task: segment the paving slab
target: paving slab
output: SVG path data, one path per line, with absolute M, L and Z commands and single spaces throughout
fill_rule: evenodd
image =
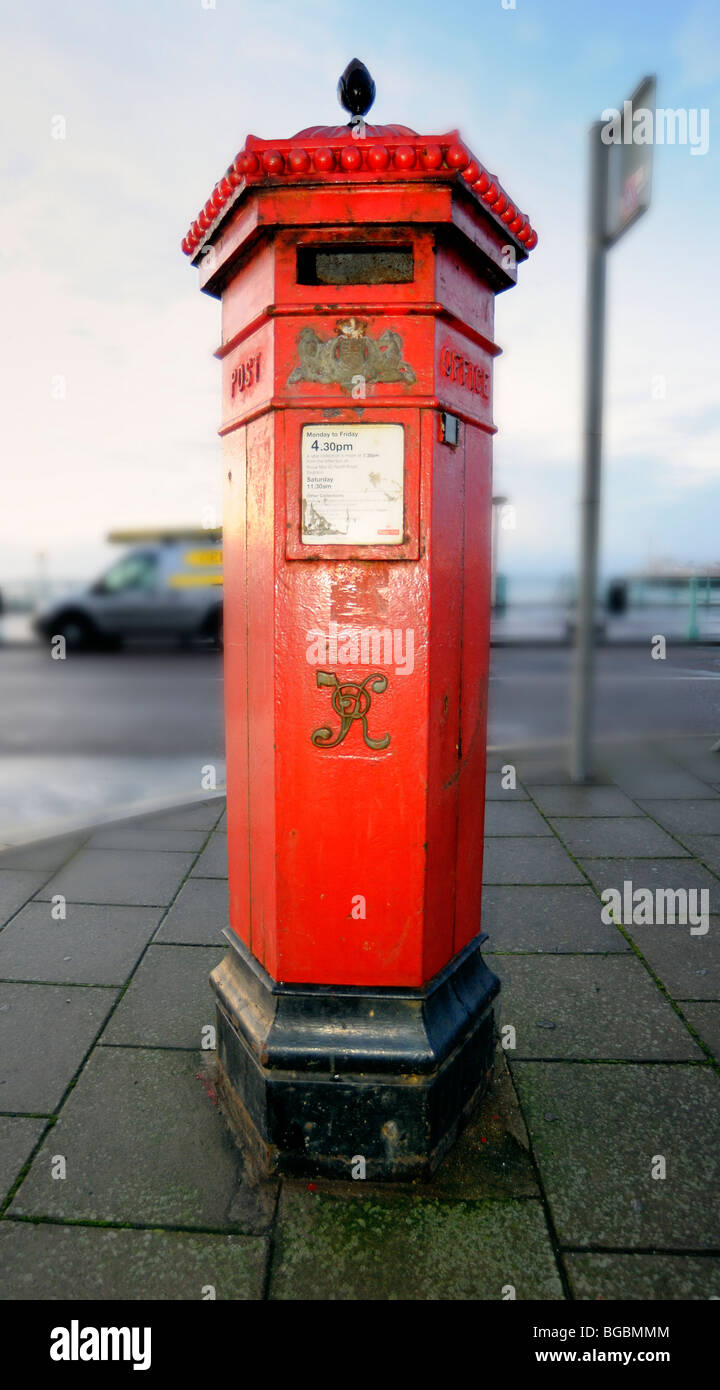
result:
M 716 770 L 716 777 L 720 771 L 720 754 L 711 752 L 717 740 L 717 735 L 702 733 L 667 738 L 663 740 L 663 747 L 668 755 L 675 761 L 685 766 L 702 759 L 708 761 L 708 765 Z
M 0 1116 L 0 1205 L 4 1202 L 46 1127 L 46 1121 L 27 1117 Z
M 579 862 L 599 892 L 612 887 L 623 893 L 623 885 L 627 880 L 633 884 L 633 891 L 642 888 L 650 889 L 653 893 L 658 889 L 708 889 L 711 914 L 720 912 L 720 882 L 707 869 L 692 858 L 665 858 L 661 859 L 585 857 L 579 855 Z
M 528 757 L 520 754 L 517 761 L 519 779 L 534 793 L 533 789 L 537 786 L 571 786 L 571 779 L 567 764 L 557 758 Z M 514 761 L 512 757 L 508 757 L 509 762 Z
M 485 841 L 483 867 L 483 882 L 489 884 L 568 884 L 585 882 L 584 876 L 561 845 L 554 839 L 535 837 L 507 837 L 489 838 Z
M 698 858 L 714 874 L 720 878 L 720 835 L 714 834 L 690 834 L 678 832 L 683 842 L 694 857 Z
M 63 894 L 68 902 L 149 906 L 166 906 L 171 902 L 193 863 L 194 854 L 169 851 L 156 852 L 89 849 L 83 848 L 71 862 L 48 882 L 37 896 L 44 901 L 57 894 Z
M 122 822 L 128 827 L 147 825 L 151 828 L 173 830 L 205 830 L 207 834 L 216 826 L 224 813 L 225 801 L 224 797 L 219 797 L 209 802 L 201 802 L 168 810 L 153 813 L 148 816 L 138 817 Z
M 0 928 L 41 888 L 48 876 L 48 871 L 24 869 L 0 869 Z
M 209 833 L 202 829 L 188 830 L 159 828 L 149 821 L 146 826 L 130 827 L 106 827 L 96 831 L 88 841 L 86 848 L 93 849 L 135 850 L 144 851 L 191 851 L 197 853 L 202 849 Z
M 209 985 L 209 974 L 225 954 L 223 947 L 207 947 L 168 945 L 151 945 L 146 953 L 101 1038 L 102 1044 L 201 1049 L 204 1027 L 215 1026 L 215 998 Z
M 674 768 L 665 762 L 657 766 L 634 767 L 630 765 L 619 765 L 613 768 L 613 779 L 621 789 L 636 800 L 680 798 L 694 799 L 698 798 L 717 799 L 717 793 L 710 784 L 682 769 Z
M 228 885 L 225 879 L 195 879 L 191 877 L 184 884 L 156 934 L 156 941 L 166 943 L 209 945 L 218 943 L 224 929 L 228 926 L 229 914 Z
M 266 1238 L 135 1230 L 119 1230 L 6 1221 L 0 1227 L 0 1298 L 7 1300 L 176 1300 L 199 1301 L 207 1298 L 210 1285 L 217 1300 L 261 1300 L 268 1246 Z
M 76 852 L 88 837 L 86 833 L 78 836 L 55 837 L 22 846 L 8 848 L 0 854 L 0 869 L 28 869 L 38 871 L 45 871 L 48 875 L 55 871 Z
M 712 752 L 713 744 L 717 742 L 717 736 L 710 736 L 701 741 L 696 748 L 670 750 L 674 761 L 691 774 L 710 784 L 717 782 L 720 771 L 720 752 Z
M 720 836 L 720 797 L 713 800 L 706 799 L 692 800 L 673 799 L 651 800 L 645 799 L 640 803 L 647 812 L 664 827 L 682 838 L 687 834 L 708 834 Z
M 66 920 L 53 920 L 50 903 L 35 901 L 23 908 L 0 935 L 0 979 L 63 983 L 122 985 L 130 974 L 157 927 L 163 909 L 68 904 Z
M 533 787 L 532 797 L 543 813 L 549 816 L 640 816 L 644 813 L 632 800 L 617 788 L 608 786 L 541 786 Z
M 671 997 L 677 1000 L 720 1000 L 720 919 L 711 916 L 708 933 L 703 936 L 691 936 L 687 926 L 671 925 L 640 927 L 634 925 L 628 928 L 629 935 Z
M 62 985 L 2 983 L 0 987 L 0 1111 L 30 1114 L 49 1114 L 55 1110 L 118 997 L 118 990 Z
M 631 1060 L 704 1060 L 704 1054 L 640 961 L 632 954 L 621 957 L 590 955 L 536 956 L 500 956 L 485 952 L 485 960 L 501 979 L 499 1024 L 514 1026 L 516 1046 L 508 1055 L 514 1059 L 533 1058 Z
M 176 1050 L 101 1047 L 94 1050 L 47 1141 L 42 1146 L 8 1210 L 8 1214 L 80 1221 L 92 1221 L 205 1230 L 238 1230 L 248 1234 L 263 1234 L 259 1229 L 247 1230 L 241 1215 L 228 1214 L 240 1188 L 241 1160 L 214 1100 L 213 1086 L 194 1054 Z M 52 1180 L 50 1159 L 55 1153 L 66 1157 L 66 1180 Z
M 670 835 L 645 816 L 630 817 L 551 817 L 553 828 L 572 854 L 580 858 L 587 856 L 604 857 L 618 855 L 644 857 L 687 857 L 687 851 Z
M 566 1273 L 575 1298 L 593 1300 L 640 1300 L 649 1302 L 659 1300 L 703 1300 L 720 1298 L 720 1256 L 621 1254 L 604 1255 L 584 1253 L 569 1253 L 564 1256 Z
M 704 1001 L 706 1002 L 683 1002 L 681 1006 L 684 1015 L 709 1049 L 715 1058 L 720 1062 L 720 1002 Z
M 485 827 L 485 836 L 516 836 L 533 835 L 549 836 L 553 833 L 547 823 L 532 804 L 528 801 L 505 802 L 498 799 L 486 802 Z
M 703 756 L 699 756 L 687 759 L 682 765 L 684 769 L 708 785 L 713 786 L 717 789 L 718 772 L 720 771 L 720 753 L 709 751 Z
M 520 783 L 514 788 L 505 788 L 501 785 L 503 780 L 502 767 L 513 762 L 509 757 L 502 761 L 497 771 L 488 772 L 486 776 L 486 802 L 494 800 L 507 801 L 528 801 L 529 797 L 526 789 Z
M 281 1194 L 270 1288 L 272 1300 L 501 1300 L 508 1285 L 513 1285 L 518 1299 L 563 1299 L 563 1294 L 541 1205 L 537 1200 L 508 1201 L 446 1202 L 415 1196 L 385 1195 L 374 1192 L 348 1199 L 288 1183 Z
M 511 1068 L 559 1241 L 564 1245 L 694 1251 L 720 1248 L 720 1207 L 712 1198 L 720 1180 L 720 1080 L 709 1066 L 620 1063 L 580 1063 L 517 1061 Z M 652 1179 L 652 1165 L 657 1156 L 665 1157 L 667 1178 Z
M 625 952 L 631 949 L 618 928 L 601 920 L 602 905 L 593 889 L 583 885 L 533 886 L 485 886 L 482 898 L 482 926 L 490 938 L 485 950 L 505 952 Z
M 194 877 L 214 877 L 227 878 L 228 870 L 228 854 L 227 835 L 219 831 L 215 831 L 193 868 L 192 873 Z

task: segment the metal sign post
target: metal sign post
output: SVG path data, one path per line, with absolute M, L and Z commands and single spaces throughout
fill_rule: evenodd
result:
M 591 129 L 591 184 L 587 282 L 583 490 L 581 512 L 581 546 L 575 660 L 574 717 L 571 774 L 574 782 L 585 782 L 589 775 L 594 663 L 594 632 L 599 522 L 605 322 L 606 253 L 605 238 L 608 167 L 608 148 L 601 142 L 602 123 L 596 122 Z
M 618 115 L 617 142 L 607 122 L 596 122 L 590 129 L 590 186 L 585 343 L 584 449 L 581 512 L 580 561 L 576 637 L 570 777 L 578 784 L 588 780 L 591 769 L 595 628 L 602 451 L 602 430 L 607 252 L 649 206 L 652 145 L 634 142 L 633 113 L 652 103 L 654 108 L 655 78 L 645 78 Z

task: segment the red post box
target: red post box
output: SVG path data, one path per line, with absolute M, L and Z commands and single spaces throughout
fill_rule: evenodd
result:
M 353 118 L 348 126 L 307 129 L 287 140 L 249 138 L 183 240 L 206 292 L 221 299 L 223 400 L 225 660 L 230 917 L 228 957 L 211 977 L 217 997 L 219 1089 L 232 1122 L 267 1170 L 347 1176 L 359 1157 L 369 1178 L 431 1172 L 489 1080 L 493 1050 L 493 1000 L 500 983 L 482 960 L 480 927 L 490 598 L 493 321 L 495 294 L 515 283 L 517 266 L 538 239 L 528 219 L 454 133 L 427 137 L 403 127 L 364 124 L 369 74 L 357 63 L 343 77 Z

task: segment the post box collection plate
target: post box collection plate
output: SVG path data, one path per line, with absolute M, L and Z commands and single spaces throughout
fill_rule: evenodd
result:
M 401 424 L 329 424 L 305 425 L 302 431 L 302 543 L 307 544 L 397 545 L 403 542 L 404 466 L 404 432 Z

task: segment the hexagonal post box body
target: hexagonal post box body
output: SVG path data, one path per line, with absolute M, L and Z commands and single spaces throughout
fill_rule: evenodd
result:
M 497 979 L 482 961 L 480 927 L 490 598 L 494 294 L 514 283 L 517 264 L 537 240 L 527 221 L 453 134 L 429 139 L 397 127 L 311 130 L 284 142 L 249 141 L 183 244 L 199 264 L 202 287 L 222 300 L 224 571 L 230 953 L 212 977 L 218 1003 L 219 1088 L 232 1122 L 265 1170 L 346 1175 L 359 1155 L 370 1178 L 427 1173 L 436 1165 L 489 1079 Z

